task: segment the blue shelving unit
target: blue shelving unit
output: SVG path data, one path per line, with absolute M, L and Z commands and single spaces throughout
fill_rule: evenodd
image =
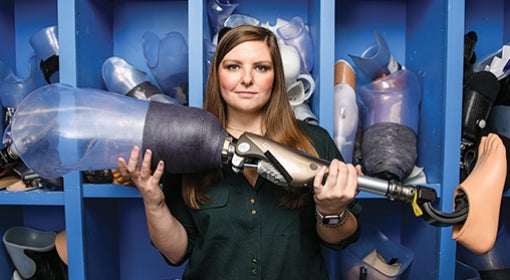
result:
M 474 29 L 480 37 L 476 52 L 480 58 L 498 49 L 510 39 L 509 19 L 510 7 L 504 0 L 491 1 L 490 5 L 481 0 L 426 0 L 422 1 L 400 0 L 324 0 L 262 0 L 258 1 L 236 0 L 239 5 L 235 13 L 246 14 L 273 25 L 277 17 L 288 20 L 299 15 L 308 25 L 314 47 L 314 66 L 311 74 L 318 84 L 311 100 L 311 108 L 318 117 L 322 126 L 333 133 L 333 89 L 334 63 L 340 59 L 350 60 L 349 54 L 358 55 L 375 41 L 374 30 L 382 34 L 396 59 L 419 76 L 423 89 L 418 140 L 418 165 L 424 168 L 428 186 L 435 188 L 440 197 L 437 207 L 450 212 L 453 204 L 453 190 L 459 184 L 458 164 L 461 128 L 463 39 L 466 32 Z M 206 74 L 203 39 L 211 39 L 206 10 L 208 0 L 155 1 L 133 0 L 8 0 L 0 2 L 0 58 L 22 78 L 28 74 L 28 59 L 34 53 L 27 41 L 31 34 L 49 25 L 57 25 L 60 48 L 60 81 L 72 86 L 105 89 L 101 74 L 102 63 L 111 56 L 119 56 L 143 71 L 150 73 L 144 61 L 140 40 L 144 31 L 151 31 L 161 36 L 170 31 L 182 32 L 189 45 L 189 106 L 201 107 Z M 181 276 L 183 267 L 169 267 L 149 242 L 140 194 L 135 188 L 113 185 L 84 184 L 80 172 L 64 176 L 64 192 L 33 191 L 18 193 L 0 191 L 0 235 L 12 226 L 25 225 L 53 231 L 67 230 L 70 279 L 169 279 Z M 455 279 L 456 244 L 451 238 L 451 228 L 436 228 L 414 216 L 410 207 L 362 192 L 360 198 L 364 207 L 362 222 L 375 225 L 394 240 L 413 250 L 414 258 L 403 279 Z M 0 279 L 8 279 L 14 269 L 4 248 L 0 252 Z M 338 253 L 325 251 L 332 279 L 340 279 Z

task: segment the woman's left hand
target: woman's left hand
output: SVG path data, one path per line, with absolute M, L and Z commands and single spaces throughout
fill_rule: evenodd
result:
M 330 164 L 328 168 L 324 167 L 318 172 L 314 179 L 314 199 L 318 211 L 326 215 L 333 215 L 341 213 L 355 197 L 358 193 L 357 186 L 358 185 L 357 178 L 361 172 L 359 166 L 355 167 L 351 164 L 347 164 L 341 161 L 334 159 Z

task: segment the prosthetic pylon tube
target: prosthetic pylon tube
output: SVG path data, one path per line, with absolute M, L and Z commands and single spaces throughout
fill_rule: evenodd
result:
M 154 164 L 158 159 L 167 162 L 165 171 L 173 173 L 191 173 L 221 166 L 223 145 L 227 136 L 218 119 L 206 111 L 201 109 L 157 102 L 151 102 L 128 97 L 118 94 L 96 89 L 82 89 L 60 84 L 51 84 L 33 91 L 20 104 L 12 120 L 12 148 L 26 165 L 42 177 L 50 179 L 62 176 L 72 171 L 94 170 L 116 168 L 120 157 L 128 158 L 134 145 L 140 146 L 143 150 L 152 149 Z
M 455 196 L 464 191 L 467 197 L 469 205 L 469 211 L 466 219 L 464 223 L 458 223 L 453 226 L 452 238 L 474 253 L 483 254 L 491 250 L 495 242 L 498 229 L 498 223 L 500 207 L 507 169 L 506 155 L 506 151 L 501 139 L 495 134 L 491 134 L 482 138 L 478 150 L 478 157 L 477 162 L 473 170 L 469 175 L 455 190 Z

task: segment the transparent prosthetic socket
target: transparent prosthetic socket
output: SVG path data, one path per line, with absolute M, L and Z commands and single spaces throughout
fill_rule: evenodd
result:
M 487 253 L 494 245 L 498 229 L 498 221 L 503 188 L 505 181 L 507 169 L 506 155 L 506 151 L 502 141 L 496 134 L 490 134 L 482 138 L 478 150 L 478 160 L 473 170 L 469 175 L 455 190 L 455 196 L 465 192 L 469 205 L 469 211 L 466 220 L 462 223 L 453 225 L 452 238 L 474 253 L 481 254 Z
M 178 32 L 169 32 L 161 38 L 157 35 L 151 32 L 144 32 L 142 40 L 143 53 L 146 63 L 157 83 L 164 93 L 178 100 L 182 104 L 188 104 L 188 45 L 182 34 Z
M 149 102 L 102 90 L 77 88 L 56 83 L 48 85 L 35 90 L 22 101 L 12 120 L 12 143 L 5 154 L 18 156 L 25 164 L 44 178 L 52 179 L 62 176 L 71 171 L 98 170 L 117 168 L 119 157 L 129 158 L 130 152 L 135 144 L 143 150 L 151 149 L 153 153 L 153 164 L 159 159 L 179 164 L 166 164 L 167 171 L 173 173 L 199 172 L 207 169 L 221 166 L 223 144 L 227 136 L 218 119 L 210 113 L 202 109 L 158 102 Z M 198 162 L 195 155 L 201 156 Z
M 46 84 L 37 66 L 37 58 L 33 55 L 29 61 L 28 67 L 29 71 L 29 75 L 27 77 L 23 78 L 16 75 L 7 64 L 0 60 L 0 98 L 2 106 L 11 110 L 16 109 L 21 101 L 32 91 Z
M 385 179 L 401 181 L 408 177 L 413 169 L 417 156 L 417 137 L 419 117 L 419 107 L 421 100 L 421 88 L 415 74 L 408 70 L 400 70 L 363 86 L 359 89 L 359 94 L 363 103 L 362 109 L 364 131 L 361 144 L 362 162 L 366 174 Z

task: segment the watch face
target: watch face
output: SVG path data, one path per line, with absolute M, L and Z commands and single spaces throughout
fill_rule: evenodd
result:
M 340 223 L 340 217 L 326 217 L 323 219 L 323 223 L 326 224 L 331 225 L 335 225 Z

